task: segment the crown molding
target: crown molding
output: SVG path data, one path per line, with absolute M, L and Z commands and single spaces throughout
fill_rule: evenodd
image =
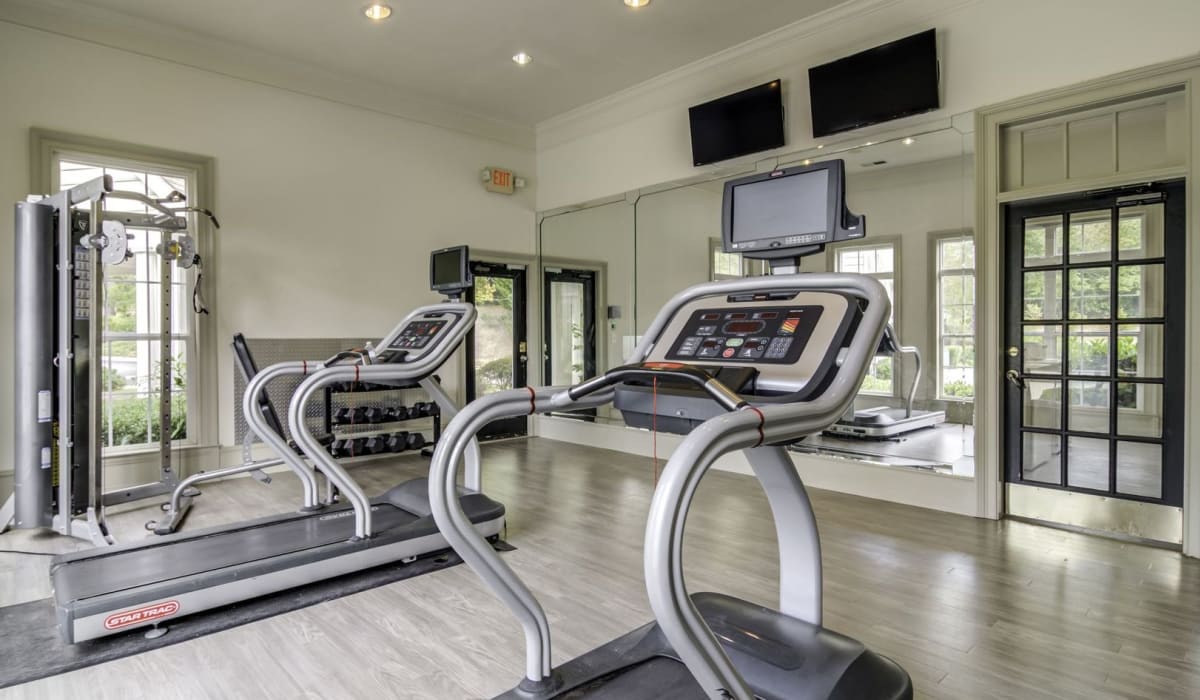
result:
M 834 52 L 822 51 L 830 61 L 879 43 L 870 39 L 891 34 L 898 30 L 926 24 L 940 16 L 978 3 L 983 0 L 850 0 L 836 6 L 645 81 L 536 124 L 538 149 L 553 147 L 658 109 L 673 108 L 684 102 L 692 103 L 702 95 L 718 96 L 733 83 L 749 83 L 756 77 L 764 81 L 779 77 L 781 71 L 794 69 L 794 55 L 803 54 L 816 36 L 851 26 L 868 26 L 875 29 L 863 44 L 844 45 Z M 818 56 L 814 64 L 825 60 Z
M 533 128 L 487 117 L 417 96 L 397 87 L 336 72 L 237 44 L 69 0 L 0 0 L 0 22 L 48 33 L 314 98 L 341 104 L 527 149 L 535 147 L 535 132 Z
M 857 20 L 904 0 L 850 0 L 826 10 L 656 76 L 645 81 L 537 123 L 539 143 L 544 134 L 570 130 L 572 126 L 601 112 L 614 111 L 629 104 L 662 94 L 664 90 L 728 64 L 782 45 L 791 44 L 841 23 Z

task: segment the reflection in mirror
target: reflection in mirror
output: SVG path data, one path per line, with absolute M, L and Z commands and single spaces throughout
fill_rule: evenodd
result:
M 853 213 L 867 215 L 867 238 L 848 244 L 841 244 L 802 261 L 802 272 L 833 270 L 871 275 L 884 284 L 893 300 L 893 321 L 902 345 L 918 348 L 921 364 L 917 386 L 917 361 L 912 354 L 875 357 L 855 407 L 860 411 L 884 411 L 888 417 L 907 418 L 907 398 L 914 390 L 913 415 L 931 412 L 930 423 L 944 415 L 943 422 L 869 440 L 827 434 L 806 438 L 795 449 L 836 457 L 973 474 L 973 404 L 975 373 L 975 263 L 973 225 L 973 135 L 951 127 L 850 149 L 825 148 L 779 164 L 782 168 L 841 157 L 846 163 L 847 204 Z M 660 307 L 676 292 L 690 285 L 723 277 L 765 274 L 764 265 L 720 252 L 720 227 L 723 181 L 719 180 L 641 194 L 636 206 L 636 313 L 638 331 L 644 330 Z
M 736 254 L 723 253 L 721 242 L 721 214 L 723 182 L 716 181 L 677 188 L 642 196 L 636 206 L 637 240 L 637 299 L 636 310 L 638 333 L 642 333 L 670 298 L 689 286 L 714 279 L 735 277 L 762 272 L 761 264 L 754 266 Z
M 854 407 L 859 414 L 884 411 L 891 416 L 906 417 L 908 397 L 913 396 L 913 414 L 944 415 L 944 422 L 873 440 L 858 440 L 826 434 L 805 439 L 804 448 L 871 461 L 973 475 L 975 355 L 976 343 L 973 134 L 948 128 L 863 146 L 839 153 L 813 152 L 792 165 L 840 157 L 846 161 L 848 207 L 867 218 L 867 238 L 831 247 L 826 254 L 805 261 L 802 271 L 853 272 L 875 276 L 886 286 L 893 300 L 892 321 L 902 345 L 916 347 L 921 356 L 920 376 L 913 355 L 878 356 L 873 363 Z
M 920 364 L 912 353 L 876 357 L 854 407 L 859 411 L 879 410 L 891 417 L 906 418 L 909 395 L 914 415 L 926 416 L 924 426 L 869 440 L 827 434 L 811 436 L 796 444 L 795 450 L 839 458 L 973 475 L 976 330 L 974 216 L 974 134 L 952 126 L 940 126 L 877 142 L 836 144 L 779 159 L 777 167 L 791 167 L 841 157 L 846 163 L 847 206 L 868 219 L 867 238 L 832 247 L 803 261 L 801 272 L 839 271 L 873 275 L 884 284 L 893 300 L 893 322 L 902 345 L 917 348 Z M 596 366 L 600 372 L 619 364 L 668 298 L 691 285 L 716 279 L 767 274 L 766 264 L 723 252 L 720 241 L 723 182 L 733 174 L 726 172 L 717 177 L 645 188 L 635 198 L 546 216 L 539 227 L 543 270 L 584 266 L 599 273 L 596 324 L 599 336 Z M 547 379 L 577 378 L 579 348 L 571 318 L 582 319 L 580 312 L 553 311 L 543 322 L 546 353 L 572 354 L 572 359 L 546 365 Z M 1061 217 L 1053 222 L 1027 222 L 1027 256 L 1061 260 L 1067 254 L 1066 223 Z M 1065 278 L 1029 280 L 1027 310 L 1039 319 L 1062 320 Z M 1063 327 L 1048 324 L 1039 338 L 1026 338 L 1026 345 L 1041 343 L 1047 371 L 1064 361 Z M 1059 404 L 1064 386 L 1047 387 L 1029 399 L 1035 424 L 1051 419 L 1045 405 Z M 1143 250 L 1152 247 L 1149 216 L 1127 225 Z M 1117 252 L 1123 261 L 1136 259 L 1133 243 Z M 548 297 L 564 309 L 576 302 Z M 972 125 L 970 114 L 949 123 Z
M 542 361 L 533 363 L 540 367 L 543 382 L 549 384 L 574 383 L 621 364 L 631 352 L 635 342 L 634 283 L 634 208 L 623 199 L 613 202 L 546 215 L 539 226 L 539 246 L 541 269 L 537 279 L 542 307 Z M 614 413 L 593 414 L 589 412 L 574 416 L 591 420 L 621 422 Z

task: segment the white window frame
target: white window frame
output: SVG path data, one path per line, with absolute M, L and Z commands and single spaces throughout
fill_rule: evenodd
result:
M 709 276 L 710 281 L 737 279 L 745 277 L 758 276 L 769 274 L 769 268 L 768 261 L 762 260 L 748 259 L 738 253 L 728 253 L 724 252 L 722 239 L 715 237 L 710 237 L 708 243 L 708 254 Z M 741 262 L 741 275 L 734 275 L 717 271 L 717 262 L 718 256 L 733 256 L 739 258 Z
M 970 241 L 973 248 L 975 241 L 973 231 L 969 230 L 930 233 L 930 268 L 933 272 L 931 296 L 935 301 L 935 317 L 931 319 L 932 337 L 932 353 L 935 358 L 933 375 L 935 379 L 936 387 L 935 395 L 939 400 L 969 403 L 974 402 L 974 396 L 969 397 L 953 396 L 944 393 L 944 360 L 942 352 L 944 340 L 948 337 L 957 338 L 969 338 L 973 345 L 977 340 L 977 327 L 971 334 L 944 334 L 942 324 L 943 314 L 942 281 L 944 277 L 969 276 L 977 294 L 977 274 L 974 266 L 943 269 L 941 263 L 941 252 L 943 243 L 950 241 Z M 976 324 L 978 324 L 978 304 L 972 302 Z M 974 379 L 971 385 L 974 391 L 975 385 Z
M 31 192 L 54 192 L 59 180 L 59 163 L 64 160 L 130 170 L 152 171 L 187 179 L 189 203 L 214 209 L 213 158 L 35 128 L 30 130 L 32 160 Z M 179 336 L 188 346 L 187 374 L 185 391 L 187 407 L 187 438 L 173 441 L 173 446 L 180 449 L 195 449 L 218 443 L 217 384 L 216 378 L 218 373 L 215 322 L 211 314 L 193 314 L 190 302 L 196 271 L 194 267 L 184 276 L 185 304 L 173 306 L 173 314 L 190 314 L 187 336 Z M 205 287 L 211 289 L 215 287 L 216 273 L 213 267 L 213 233 L 210 222 L 191 213 L 189 231 L 195 239 L 198 251 L 205 263 L 204 273 Z M 140 461 L 158 454 L 159 446 L 157 441 L 132 445 L 104 447 L 104 457 L 135 458 Z M 158 340 L 158 333 L 131 335 L 120 340 Z M 150 303 L 157 309 L 157 298 Z
M 892 284 L 892 311 L 891 322 L 898 336 L 902 339 L 900 306 L 901 292 L 901 262 L 902 240 L 900 236 L 873 236 L 869 242 L 829 246 L 827 250 L 827 268 L 841 273 L 841 253 L 853 250 L 865 250 L 891 248 L 892 254 L 892 270 L 888 272 L 861 273 L 879 280 L 890 280 Z M 900 376 L 903 363 L 896 357 L 888 358 L 891 364 L 891 388 L 887 391 L 876 391 L 860 389 L 859 395 L 876 396 L 883 396 L 895 398 L 899 396 L 899 387 L 904 385 Z M 886 358 L 875 357 L 872 361 L 868 374 L 875 371 L 876 364 Z

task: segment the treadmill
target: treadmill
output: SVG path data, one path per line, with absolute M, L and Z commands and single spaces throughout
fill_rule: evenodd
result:
M 850 417 L 844 417 L 825 430 L 826 434 L 842 437 L 885 440 L 945 422 L 945 412 L 940 410 L 930 411 L 913 410 L 913 404 L 922 369 L 922 359 L 919 349 L 914 346 L 901 346 L 892 326 L 888 324 L 875 355 L 898 358 L 902 355 L 912 355 L 915 360 L 915 373 L 908 391 L 905 408 L 876 407 L 854 411 Z
M 305 405 L 332 382 L 359 381 L 425 388 L 447 417 L 457 410 L 433 375 L 458 347 L 477 319 L 474 307 L 457 299 L 471 283 L 466 246 L 437 251 L 431 257 L 431 287 L 447 294 L 448 300 L 411 311 L 378 345 L 346 351 L 327 360 L 280 363 L 257 372 L 247 389 L 242 406 L 251 428 L 304 482 L 305 500 L 299 512 L 281 514 L 213 528 L 158 537 L 148 541 L 59 556 L 52 561 L 51 574 L 59 628 L 64 642 L 73 643 L 153 625 L 147 636 L 162 635 L 164 622 L 324 579 L 442 551 L 448 547 L 430 515 L 426 478 L 408 480 L 376 498 L 368 498 L 349 474 L 329 455 L 305 424 Z M 478 444 L 472 440 L 467 450 L 468 476 L 454 498 L 480 538 L 496 538 L 503 528 L 505 507 L 481 493 Z M 312 466 L 273 429 L 267 413 L 255 410 L 269 380 L 288 374 L 305 375 L 289 405 L 290 426 L 300 451 L 312 461 Z M 319 501 L 317 473 L 328 481 L 327 498 Z
M 829 426 L 852 404 L 891 313 L 886 289 L 870 276 L 841 274 L 797 274 L 799 256 L 819 252 L 826 242 L 863 236 L 864 221 L 845 210 L 841 160 L 733 179 L 725 184 L 723 235 L 725 251 L 772 260 L 773 276 L 698 284 L 678 294 L 661 310 L 634 351 L 633 362 L 574 386 L 517 389 L 493 394 L 469 404 L 449 423 L 435 452 L 429 480 L 432 511 L 447 540 L 517 617 L 525 632 L 526 654 L 525 679 L 499 698 L 537 700 L 556 698 L 764 700 L 838 699 L 907 700 L 913 696 L 911 679 L 897 663 L 822 625 L 822 565 L 818 532 L 811 503 L 784 445 Z M 620 406 L 626 423 L 687 434 L 664 468 L 655 491 L 646 529 L 644 573 L 655 620 L 556 668 L 552 666 L 549 623 L 541 606 L 516 574 L 473 529 L 454 495 L 458 461 L 478 430 L 497 418 L 596 407 L 610 403 Z M 778 610 L 717 593 L 688 594 L 683 575 L 683 532 L 692 497 L 705 473 L 720 456 L 741 449 L 767 495 L 778 535 L 781 578 Z

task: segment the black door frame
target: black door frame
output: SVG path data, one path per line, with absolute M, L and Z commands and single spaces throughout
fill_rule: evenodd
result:
M 1182 289 L 1187 274 L 1186 237 L 1186 191 L 1183 179 L 1004 205 L 1002 209 L 1004 308 L 1004 348 L 1017 347 L 1019 354 L 1002 353 L 1001 367 L 1003 428 L 1002 479 L 1009 483 L 1173 506 L 1183 505 L 1185 407 L 1186 345 L 1186 297 L 1167 293 L 1172 289 Z M 1121 440 L 1163 445 L 1161 499 L 1116 492 L 1115 425 L 1118 413 L 1114 394 L 1110 394 L 1110 418 L 1109 491 L 1067 485 L 1069 469 L 1064 449 L 1058 484 L 1021 479 L 1022 432 L 1040 432 L 1062 436 L 1065 446 L 1066 437 L 1075 433 L 1067 422 L 1069 354 L 1067 335 L 1069 298 L 1067 270 L 1120 264 L 1117 247 L 1113 245 L 1112 260 L 1102 263 L 1070 263 L 1068 246 L 1064 246 L 1062 266 L 1051 266 L 1064 270 L 1062 304 L 1063 347 L 1061 372 L 1056 378 L 1061 384 L 1060 396 L 1062 413 L 1060 430 L 1030 428 L 1022 425 L 1023 389 L 1023 262 L 1024 220 L 1032 218 L 1113 208 L 1112 236 L 1117 236 L 1120 207 L 1140 202 L 1135 196 L 1153 197 L 1162 194 L 1164 257 L 1130 260 L 1123 264 L 1164 264 L 1163 316 L 1164 336 L 1163 379 L 1136 379 L 1138 383 L 1163 385 L 1163 431 L 1160 439 L 1121 436 Z M 1119 285 L 1115 275 L 1110 283 L 1111 333 L 1109 381 L 1117 381 L 1116 326 L 1138 320 L 1117 318 Z M 1016 370 L 1019 382 L 1009 379 L 1006 373 Z M 1078 433 L 1085 438 L 1097 435 Z
M 480 277 L 504 278 L 513 280 L 513 388 L 519 388 L 527 385 L 528 345 L 527 320 L 528 306 L 528 276 L 526 266 L 472 260 L 469 265 L 477 284 Z M 477 434 L 481 440 L 523 436 L 528 435 L 528 419 L 524 416 L 496 421 L 486 426 Z M 473 328 L 468 334 L 465 343 L 466 387 L 465 393 L 467 402 L 477 399 L 476 390 L 475 347 L 476 333 Z M 475 288 L 471 287 L 466 294 L 466 302 L 475 304 Z

